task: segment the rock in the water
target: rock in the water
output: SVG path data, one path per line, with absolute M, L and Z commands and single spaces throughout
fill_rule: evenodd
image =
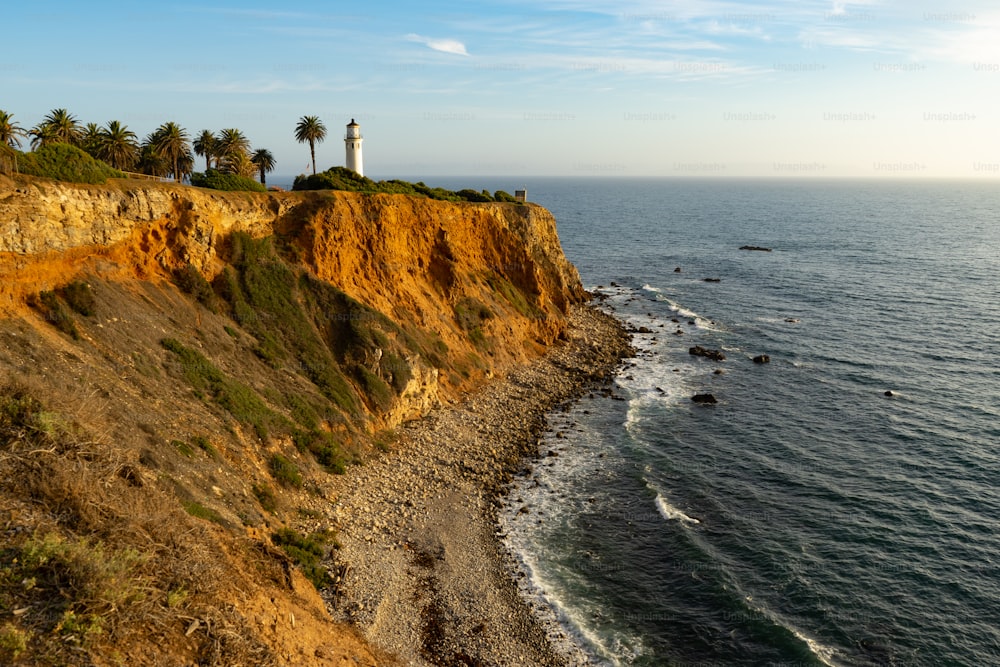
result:
M 681 267 L 677 267 L 674 269 L 674 273 L 681 273 L 682 271 Z
M 726 359 L 725 354 L 720 350 L 716 350 L 705 348 L 699 345 L 689 348 L 689 354 L 695 356 L 703 357 L 717 361 L 722 361 Z
M 696 394 L 691 397 L 692 401 L 699 404 L 715 404 L 719 401 L 710 393 L 706 393 L 704 394 Z
M 740 247 L 741 250 L 771 252 L 773 249 L 765 247 L 757 246 L 745 245 Z
M 765 364 L 770 362 L 770 357 L 766 354 L 763 354 L 753 357 L 753 362 L 756 364 Z
M 891 390 L 887 390 L 884 392 L 884 396 L 889 397 L 893 397 L 895 394 Z
M 721 278 L 703 278 L 704 282 L 714 283 L 718 283 L 721 282 Z

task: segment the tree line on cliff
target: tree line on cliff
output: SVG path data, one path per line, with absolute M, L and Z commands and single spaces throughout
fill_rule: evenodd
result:
M 186 181 L 195 186 L 228 191 L 266 191 L 266 173 L 274 171 L 277 162 L 267 148 L 253 148 L 247 136 L 238 128 L 225 128 L 218 132 L 203 130 L 192 140 L 186 129 L 171 120 L 162 124 L 140 141 L 138 135 L 118 120 L 108 121 L 103 127 L 94 122 L 83 124 L 64 108 L 51 110 L 40 123 L 27 130 L 20 126 L 9 112 L 0 110 L 0 172 L 17 172 L 59 180 L 101 184 L 108 178 L 120 178 L 131 172 L 164 179 L 171 176 L 177 182 Z M 327 137 L 327 128 L 318 116 L 300 117 L 294 131 L 295 140 L 309 145 L 313 174 L 296 177 L 293 190 L 336 190 L 367 193 L 403 194 L 449 201 L 487 202 L 516 202 L 508 192 L 465 189 L 454 191 L 395 179 L 377 182 L 340 166 L 316 173 L 315 146 Z M 196 156 L 204 159 L 204 172 L 195 172 Z M 29 141 L 30 152 L 21 153 L 22 140 Z
M 33 154 L 58 144 L 74 147 L 116 170 L 143 174 L 162 178 L 171 177 L 176 181 L 194 178 L 195 155 L 205 159 L 205 176 L 212 172 L 248 180 L 258 176 L 261 185 L 266 185 L 266 174 L 275 170 L 277 160 L 268 148 L 253 148 L 247 136 L 238 128 L 225 128 L 216 133 L 206 129 L 192 139 L 188 131 L 173 121 L 163 123 L 141 140 L 136 133 L 118 120 L 111 120 L 102 126 L 92 122 L 84 124 L 65 108 L 54 109 L 32 128 L 26 129 L 17 123 L 11 113 L 0 109 L 0 148 L 9 159 L 27 141 Z M 295 135 L 298 141 L 309 144 L 315 170 L 315 144 L 326 137 L 326 128 L 316 116 L 304 116 L 296 126 Z M 62 150 L 63 158 L 75 152 Z

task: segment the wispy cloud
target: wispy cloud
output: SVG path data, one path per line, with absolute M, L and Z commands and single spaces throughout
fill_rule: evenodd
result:
M 469 54 L 464 43 L 457 40 L 445 38 L 435 38 L 427 37 L 411 33 L 405 37 L 407 40 L 423 44 L 435 51 L 457 55 L 468 56 Z

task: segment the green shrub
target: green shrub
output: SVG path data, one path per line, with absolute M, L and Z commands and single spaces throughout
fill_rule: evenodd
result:
M 301 473 L 297 465 L 289 459 L 278 453 L 272 455 L 269 463 L 272 474 L 277 481 L 284 486 L 290 486 L 296 488 L 301 488 L 303 481 Z
M 391 390 L 387 384 L 377 375 L 364 366 L 359 364 L 355 367 L 357 376 L 366 395 L 370 397 L 375 406 L 380 410 L 384 412 L 391 408 L 393 400 L 393 395 Z
M 252 489 L 253 493 L 264 510 L 273 514 L 277 508 L 277 499 L 271 487 L 264 483 L 259 484 L 253 484 Z
M 362 176 L 347 168 L 338 166 L 310 176 L 300 175 L 294 181 L 292 190 L 335 190 L 359 192 L 378 192 L 376 183 L 370 179 Z
M 188 514 L 197 518 L 220 524 L 224 524 L 224 520 L 218 512 L 195 501 L 187 501 L 182 503 L 185 510 Z
M 72 317 L 55 292 L 51 291 L 42 291 L 33 299 L 29 303 L 48 321 L 53 324 L 56 328 L 70 336 L 75 340 L 79 340 L 80 334 Z
M 388 373 L 390 377 L 390 383 L 397 395 L 402 393 L 406 386 L 412 378 L 412 370 L 409 364 L 400 356 L 390 351 L 384 353 L 380 363 L 380 367 L 384 373 Z
M 175 339 L 168 338 L 161 341 L 163 347 L 178 356 L 185 378 L 192 386 L 197 394 L 208 396 L 240 422 L 253 427 L 259 438 L 267 439 L 271 427 L 286 428 L 290 425 L 287 419 L 270 409 L 254 390 L 229 378 L 224 374 L 199 352 L 185 346 Z
M 31 637 L 31 633 L 16 627 L 7 622 L 0 630 L 0 656 L 7 660 L 16 660 L 28 647 L 28 642 Z
M 203 173 L 193 173 L 190 178 L 192 186 L 225 191 L 242 191 L 267 192 L 266 187 L 251 178 L 237 175 L 224 173 L 214 169 L 210 169 Z
M 213 459 L 218 459 L 218 452 L 214 445 L 206 437 L 199 435 L 195 435 L 190 438 L 191 443 L 201 449 Z
M 84 316 L 93 316 L 96 312 L 96 301 L 91 287 L 88 283 L 81 281 L 73 281 L 62 287 L 57 289 L 57 292 L 74 311 Z
M 210 311 L 217 312 L 217 298 L 210 284 L 196 267 L 189 263 L 173 272 L 175 284 L 183 291 L 193 297 Z
M 177 449 L 180 454 L 187 458 L 192 458 L 194 455 L 194 449 L 187 443 L 183 441 L 179 440 L 172 440 L 170 444 Z
M 421 182 L 413 183 L 397 179 L 376 182 L 360 175 L 344 167 L 338 166 L 313 175 L 299 175 L 294 181 L 293 190 L 332 190 L 356 192 L 371 194 L 400 194 L 449 201 L 493 202 L 495 198 L 486 190 L 479 192 L 469 189 L 456 192 L 443 188 L 432 188 Z M 510 202 L 515 200 L 508 195 Z
M 305 576 L 318 588 L 328 587 L 332 582 L 326 569 L 321 565 L 326 553 L 326 546 L 332 542 L 331 546 L 337 547 L 336 541 L 327 533 L 317 533 L 307 537 L 291 528 L 283 528 L 272 534 L 272 539 L 276 546 L 280 547 L 300 568 Z
M 494 201 L 492 196 L 487 191 L 480 192 L 470 189 L 462 189 L 456 193 L 458 197 L 465 201 L 474 202 L 490 202 Z
M 493 312 L 483 303 L 472 297 L 466 297 L 457 302 L 453 308 L 456 320 L 459 325 L 467 334 L 473 343 L 480 346 L 486 345 L 487 341 L 482 326 L 485 321 L 493 317 Z
M 522 315 L 529 318 L 537 318 L 544 317 L 544 312 L 530 301 L 523 291 L 514 286 L 508 279 L 496 274 L 492 274 L 486 278 L 488 284 L 494 291 L 499 293 Z
M 94 158 L 81 149 L 63 143 L 56 143 L 43 146 L 32 152 L 18 154 L 18 170 L 24 174 L 64 181 L 96 184 L 103 183 L 109 178 L 124 178 L 125 174 Z
M 311 453 L 319 464 L 323 466 L 327 471 L 336 474 L 344 474 L 346 470 L 346 459 L 339 445 L 331 434 L 323 431 L 316 430 L 304 431 L 300 430 L 293 433 L 292 440 L 298 451 Z
M 507 192 L 502 190 L 497 190 L 493 196 L 495 201 L 500 202 L 516 203 L 517 201 L 515 197 L 511 195 Z
M 285 402 L 291 413 L 293 420 L 310 431 L 318 430 L 320 425 L 320 417 L 316 409 L 308 400 L 303 397 L 293 393 L 289 393 L 284 396 Z
M 67 425 L 55 417 L 55 413 L 46 412 L 43 405 L 22 386 L 14 383 L 8 383 L 0 389 L 0 446 L 21 443 L 29 443 L 35 446 L 49 447 L 64 436 Z

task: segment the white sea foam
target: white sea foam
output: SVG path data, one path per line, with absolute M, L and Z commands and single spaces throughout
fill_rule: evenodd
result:
M 668 520 L 674 520 L 693 525 L 700 524 L 700 520 L 689 516 L 682 511 L 672 506 L 669 502 L 661 493 L 657 493 L 655 502 L 658 510 L 663 517 Z
M 753 610 L 758 614 L 769 619 L 772 622 L 787 629 L 797 638 L 806 644 L 812 653 L 821 663 L 830 667 L 840 667 L 834 660 L 836 651 L 807 636 L 807 635 L 790 624 L 783 621 L 773 613 L 769 609 L 755 605 L 750 605 Z M 752 602 L 752 597 L 748 596 L 746 600 L 748 603 Z
M 829 667 L 839 667 L 833 659 L 836 652 L 834 649 L 823 645 L 794 628 L 790 628 L 795 636 L 806 643 L 810 650 L 821 662 Z
M 600 471 L 613 460 L 614 453 L 607 451 L 598 434 L 578 425 L 577 418 L 571 413 L 549 415 L 551 430 L 564 433 L 564 438 L 556 438 L 551 432 L 544 437 L 541 449 L 566 450 L 560 457 L 543 458 L 538 461 L 531 476 L 521 479 L 511 492 L 499 517 L 512 566 L 525 576 L 516 577 L 522 596 L 531 603 L 535 613 L 546 628 L 548 637 L 571 666 L 580 667 L 595 665 L 626 665 L 645 651 L 641 637 L 623 628 L 608 633 L 592 620 L 602 610 L 571 590 L 585 584 L 586 576 L 560 562 L 560 550 L 546 543 L 546 527 L 538 523 L 538 517 L 544 516 L 547 524 L 574 520 L 588 503 L 598 506 L 609 501 L 598 492 L 589 498 L 575 497 L 571 490 L 579 484 L 581 479 Z M 520 513 L 526 506 L 527 514 Z
M 680 316 L 694 321 L 696 326 L 703 329 L 715 330 L 715 326 L 713 322 L 705 317 L 697 313 L 662 295 L 658 295 L 657 299 L 667 303 L 671 311 Z

